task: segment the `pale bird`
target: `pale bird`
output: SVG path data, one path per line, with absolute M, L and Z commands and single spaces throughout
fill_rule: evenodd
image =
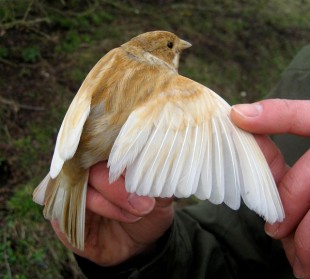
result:
M 90 167 L 100 161 L 108 160 L 110 182 L 115 181 L 126 169 L 125 184 L 127 192 L 154 197 L 187 197 L 194 195 L 200 199 L 209 199 L 212 203 L 219 204 L 223 202 L 233 209 L 238 209 L 242 198 L 245 204 L 270 223 L 283 220 L 284 212 L 275 183 L 267 163 L 253 136 L 235 126 L 230 119 L 230 105 L 210 89 L 190 79 L 178 74 L 179 54 L 192 45 L 167 31 L 155 31 L 141 34 L 103 56 L 88 74 L 72 102 L 65 116 L 59 131 L 49 173 L 34 192 L 34 201 L 44 206 L 44 216 L 49 219 L 58 219 L 62 230 L 72 245 L 79 249 L 84 249 L 84 237 L 86 194 Z

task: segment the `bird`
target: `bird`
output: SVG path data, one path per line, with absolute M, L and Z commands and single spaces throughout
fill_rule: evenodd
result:
M 73 247 L 84 250 L 86 194 L 90 167 L 101 161 L 108 161 L 110 183 L 116 180 L 125 171 L 125 187 L 128 192 L 143 196 L 185 198 L 193 195 L 202 200 L 208 199 L 215 204 L 224 203 L 234 210 L 238 209 L 242 201 L 250 208 L 270 223 L 283 220 L 285 215 L 276 185 L 266 160 L 253 135 L 235 126 L 229 118 L 231 106 L 219 95 L 207 87 L 178 73 L 180 55 L 185 49 L 192 47 L 190 43 L 167 31 L 151 31 L 136 36 L 118 47 L 111 50 L 101 58 L 89 72 L 68 108 L 58 133 L 49 172 L 33 192 L 33 200 L 44 207 L 44 216 L 48 219 L 57 219 L 63 232 Z

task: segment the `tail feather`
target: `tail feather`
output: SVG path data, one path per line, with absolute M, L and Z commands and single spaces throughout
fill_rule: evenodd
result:
M 88 177 L 88 170 L 85 170 L 81 175 L 77 183 L 73 185 L 62 171 L 55 179 L 50 178 L 49 173 L 35 190 L 33 196 L 34 201 L 42 205 L 45 205 L 44 212 L 45 218 L 52 220 L 57 218 L 61 229 L 66 235 L 70 243 L 75 247 L 81 250 L 85 249 L 84 248 L 85 222 L 86 196 Z
M 36 188 L 33 193 L 33 201 L 37 203 L 38 204 L 43 206 L 45 203 L 45 195 L 46 191 L 50 178 L 50 174 L 48 173 L 44 179 L 42 181 Z

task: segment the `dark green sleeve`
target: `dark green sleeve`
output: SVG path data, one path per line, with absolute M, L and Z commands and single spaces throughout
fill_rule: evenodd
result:
M 278 279 L 294 278 L 289 265 L 279 242 L 273 240 L 264 233 L 263 226 L 264 222 L 255 214 L 242 205 L 240 210 L 234 211 L 223 205 L 214 205 L 206 201 L 194 206 L 176 212 L 176 216 L 172 227 L 160 241 L 155 252 L 145 255 L 141 255 L 119 266 L 106 268 L 97 266 L 81 257 L 77 259 L 81 268 L 88 278 L 169 278 L 192 278 L 196 279 L 201 278 L 267 278 Z

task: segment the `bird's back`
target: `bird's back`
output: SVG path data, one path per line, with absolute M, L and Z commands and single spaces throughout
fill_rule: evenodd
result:
M 130 113 L 155 95 L 165 91 L 173 81 L 174 77 L 178 76 L 177 72 L 172 70 L 164 65 L 152 64 L 151 62 L 132 55 L 120 47 L 111 51 L 100 60 L 94 67 L 86 78 L 82 86 L 88 90 L 92 90 L 92 95 L 91 112 L 84 126 L 77 154 L 74 156 L 79 156 L 82 163 L 83 167 L 87 168 L 96 163 L 103 160 L 107 160 L 113 144 L 122 126 L 127 119 Z

